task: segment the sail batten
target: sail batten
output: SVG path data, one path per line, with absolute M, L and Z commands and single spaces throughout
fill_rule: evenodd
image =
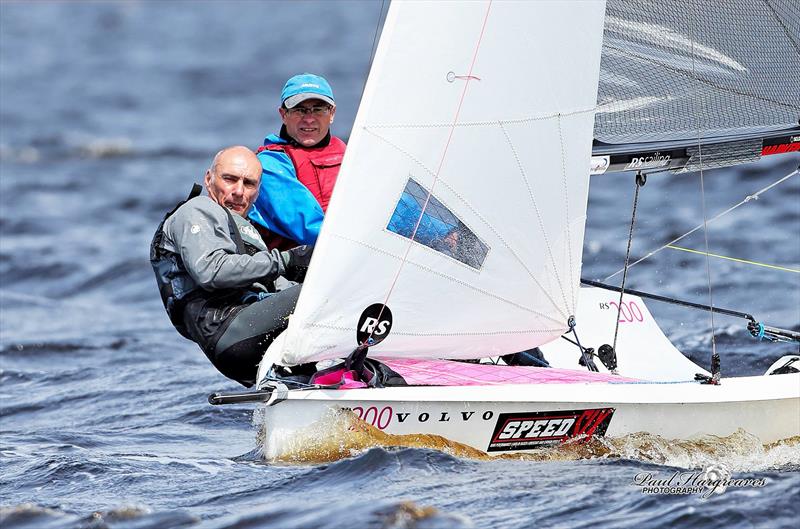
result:
M 533 115 L 524 117 L 508 118 L 500 118 L 490 121 L 458 121 L 451 123 L 385 123 L 372 124 L 367 128 L 372 129 L 380 129 L 393 128 L 400 129 L 404 128 L 411 129 L 465 127 L 479 127 L 495 125 L 520 124 L 537 121 L 558 119 L 560 117 L 567 117 L 580 114 L 590 114 L 595 115 L 596 107 L 577 109 L 543 115 Z

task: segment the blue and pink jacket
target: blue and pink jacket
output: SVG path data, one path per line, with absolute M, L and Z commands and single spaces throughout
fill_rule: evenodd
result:
M 280 247 L 284 249 L 303 244 L 312 245 L 316 242 L 339 170 L 346 146 L 339 138 L 328 136 L 319 147 L 306 148 L 291 144 L 278 135 L 272 134 L 265 138 L 263 146 L 259 148 L 257 155 L 262 165 L 262 177 L 260 193 L 249 213 L 250 220 L 269 231 L 260 230 L 270 248 Z

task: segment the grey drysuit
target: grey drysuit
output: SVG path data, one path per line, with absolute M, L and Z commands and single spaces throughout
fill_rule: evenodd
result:
M 286 327 L 300 292 L 300 284 L 270 294 L 278 277 L 286 274 L 286 259 L 279 250 L 268 251 L 256 230 L 242 217 L 230 214 L 227 210 L 206 196 L 198 196 L 186 202 L 163 221 L 162 236 L 154 238 L 154 245 L 158 245 L 157 257 L 154 267 L 157 275 L 162 274 L 180 300 L 173 310 L 178 310 L 176 328 L 197 343 L 220 372 L 248 387 L 254 384 L 258 364 L 270 343 Z M 239 244 L 232 229 L 234 223 L 243 243 Z M 165 300 L 168 312 L 171 305 Z M 176 315 L 170 314 L 174 323 Z

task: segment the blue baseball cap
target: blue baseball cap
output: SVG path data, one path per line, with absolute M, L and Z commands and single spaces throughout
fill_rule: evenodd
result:
M 320 76 L 308 73 L 304 73 L 292 77 L 286 83 L 281 94 L 281 98 L 283 105 L 287 108 L 292 108 L 303 101 L 310 99 L 320 99 L 331 105 L 335 105 L 332 89 L 326 79 Z

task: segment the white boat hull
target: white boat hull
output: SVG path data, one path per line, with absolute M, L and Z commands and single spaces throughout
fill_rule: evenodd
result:
M 349 409 L 363 421 L 390 435 L 419 434 L 438 435 L 488 454 L 526 452 L 576 438 L 603 435 L 614 438 L 642 432 L 668 439 L 694 439 L 706 436 L 728 436 L 741 429 L 757 437 L 765 444 L 800 435 L 800 373 L 780 375 L 747 377 L 726 379 L 718 386 L 695 383 L 537 384 L 506 386 L 435 387 L 407 387 L 371 389 L 290 391 L 284 400 L 267 407 L 264 417 L 264 454 L 267 459 L 280 459 L 303 448 L 296 445 L 312 438 L 324 438 L 330 425 L 323 419 L 334 410 Z

